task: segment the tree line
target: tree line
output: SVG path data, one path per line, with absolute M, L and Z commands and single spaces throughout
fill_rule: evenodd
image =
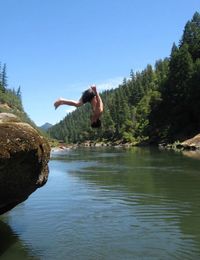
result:
M 200 15 L 197 11 L 193 16 L 191 20 L 187 22 L 184 28 L 182 37 L 177 46 L 174 42 L 172 47 L 170 56 L 164 59 L 156 61 L 154 66 L 148 64 L 143 71 L 135 73 L 131 70 L 129 79 L 124 78 L 122 83 L 118 88 L 105 91 L 100 94 L 105 106 L 105 111 L 102 117 L 102 127 L 98 130 L 91 129 L 89 119 L 90 108 L 89 104 L 79 108 L 69 114 L 61 121 L 49 130 L 50 137 L 63 140 L 67 143 L 72 143 L 83 142 L 87 140 L 97 141 L 104 140 L 113 141 L 120 140 L 124 142 L 146 142 L 150 143 L 167 142 L 172 142 L 176 140 L 182 140 L 200 132 L 200 119 L 199 115 L 200 107 Z
M 6 104 L 11 108 L 13 108 L 23 111 L 23 108 L 21 96 L 21 90 L 20 85 L 17 90 L 8 88 L 7 79 L 7 68 L 6 64 L 1 65 L 1 62 L 0 64 L 0 103 L 2 104 Z
M 20 85 L 17 89 L 17 90 L 14 88 L 9 88 L 7 81 L 8 81 L 7 72 L 7 68 L 6 64 L 3 64 L 3 66 L 0 62 L 0 112 L 7 112 L 12 113 L 18 116 L 21 120 L 30 124 L 36 128 L 36 127 L 35 123 L 31 120 L 24 110 L 22 102 L 22 97 L 21 89 Z

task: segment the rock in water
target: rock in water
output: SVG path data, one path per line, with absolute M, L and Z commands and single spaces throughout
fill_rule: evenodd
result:
M 200 134 L 198 134 L 192 138 L 189 139 L 184 141 L 184 142 L 181 143 L 181 146 L 185 149 L 191 150 L 200 149 Z
M 42 186 L 47 182 L 48 176 L 48 163 L 50 156 L 50 147 L 45 138 L 40 135 L 38 131 L 26 123 L 21 122 L 19 118 L 12 114 L 6 113 L 0 113 L 0 215 L 11 209 L 28 198 L 28 196 L 38 188 Z

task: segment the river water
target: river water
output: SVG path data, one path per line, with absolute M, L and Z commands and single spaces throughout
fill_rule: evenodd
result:
M 0 217 L 0 259 L 18 260 L 29 259 L 48 259 L 90 260 L 97 259 L 101 260 L 150 259 L 200 259 L 200 161 L 186 157 L 179 153 L 143 148 L 135 148 L 127 150 L 108 148 L 84 148 L 82 149 L 72 149 L 58 153 L 53 153 L 49 166 L 50 170 L 49 179 L 46 185 L 31 195 L 28 200 L 21 204 L 11 211 Z

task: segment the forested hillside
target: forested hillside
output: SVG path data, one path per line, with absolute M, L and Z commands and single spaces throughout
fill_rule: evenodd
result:
M 101 94 L 105 107 L 105 111 L 102 118 L 103 125 L 100 130 L 94 130 L 90 128 L 89 118 L 91 113 L 89 104 L 76 110 L 68 115 L 58 124 L 52 127 L 49 131 L 50 135 L 54 138 L 61 139 L 68 143 L 82 142 L 88 140 L 121 140 L 125 142 L 142 142 L 144 141 L 152 143 L 165 142 L 172 142 L 176 140 L 182 140 L 200 132 L 200 118 L 199 114 L 200 108 L 200 15 L 197 11 L 191 20 L 186 23 L 182 36 L 178 45 L 173 44 L 170 57 L 155 62 L 155 66 L 148 65 L 143 71 L 134 73 L 132 70 L 129 79 L 124 79 L 123 83 L 116 89 L 105 91 Z
M 17 90 L 9 88 L 7 82 L 7 71 L 6 64 L 5 64 L 2 66 L 0 62 L 0 112 L 3 112 L 12 113 L 16 115 L 23 121 L 29 123 L 35 127 L 36 127 L 34 123 L 25 112 L 23 108 L 22 102 L 21 91 L 20 87 L 17 88 Z

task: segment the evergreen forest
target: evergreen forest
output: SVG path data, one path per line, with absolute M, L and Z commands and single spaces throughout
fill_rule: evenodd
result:
M 11 113 L 15 114 L 16 115 L 24 122 L 26 122 L 30 124 L 36 128 L 36 127 L 35 123 L 31 120 L 24 110 L 22 103 L 22 96 L 21 89 L 20 85 L 17 89 L 17 90 L 9 88 L 7 82 L 7 68 L 6 64 L 3 64 L 3 66 L 0 62 L 0 112 Z
M 61 121 L 49 130 L 51 137 L 62 140 L 67 143 L 75 143 L 87 141 L 113 141 L 120 140 L 123 142 L 156 144 L 160 142 L 167 143 L 188 138 L 200 132 L 200 118 L 199 114 L 200 108 L 200 15 L 197 11 L 193 16 L 191 20 L 187 22 L 184 28 L 183 33 L 178 45 L 174 43 L 171 49 L 170 57 L 156 61 L 154 67 L 148 64 L 143 71 L 135 73 L 131 70 L 129 79 L 124 78 L 123 82 L 115 89 L 105 91 L 100 94 L 104 103 L 105 111 L 102 117 L 102 126 L 100 130 L 95 130 L 90 127 L 90 103 L 78 108 L 73 112 L 69 114 Z

